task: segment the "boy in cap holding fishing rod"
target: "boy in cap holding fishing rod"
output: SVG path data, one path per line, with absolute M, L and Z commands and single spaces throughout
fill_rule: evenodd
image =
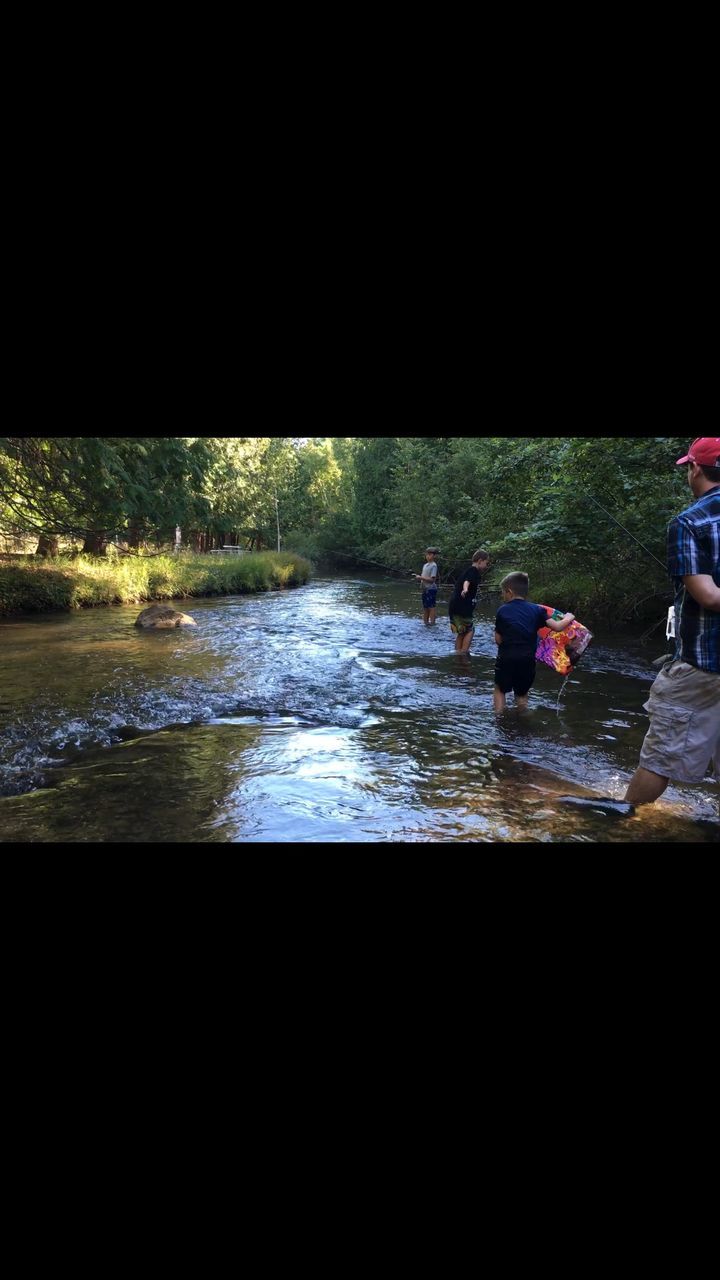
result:
M 660 670 L 645 704 L 651 723 L 641 749 L 639 765 L 628 786 L 624 801 L 634 804 L 652 803 L 664 792 L 670 780 L 687 783 L 702 782 L 713 760 L 716 781 L 720 782 L 720 437 L 697 438 L 676 465 L 687 464 L 687 480 L 696 501 L 668 524 L 667 567 L 675 585 L 676 653 Z
M 438 580 L 438 568 L 435 558 L 439 549 L 429 546 L 426 550 L 427 561 L 423 566 L 421 575 L 413 574 L 414 578 L 422 583 L 423 588 L 422 592 L 423 620 L 425 625 L 431 625 L 435 623 Z

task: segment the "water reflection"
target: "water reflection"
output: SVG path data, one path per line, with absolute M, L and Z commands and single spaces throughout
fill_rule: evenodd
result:
M 423 627 L 414 588 L 393 582 L 325 579 L 291 592 L 184 603 L 199 625 L 188 632 L 140 633 L 133 626 L 139 607 L 122 607 L 0 625 L 2 688 L 0 747 L 5 798 L 0 800 L 2 840 L 280 841 L 574 841 L 711 840 L 714 833 L 695 819 L 716 817 L 716 790 L 710 782 L 696 788 L 669 789 L 660 805 L 628 818 L 562 806 L 559 795 L 595 792 L 620 798 L 635 764 L 648 720 L 642 708 L 654 673 L 647 658 L 604 644 L 588 653 L 558 699 L 559 677 L 540 667 L 527 712 L 492 712 L 494 602 L 484 602 L 470 655 L 456 655 L 444 608 L 434 628 Z

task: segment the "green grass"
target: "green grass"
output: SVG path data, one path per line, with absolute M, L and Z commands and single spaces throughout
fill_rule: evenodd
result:
M 14 557 L 12 562 L 0 560 L 0 615 L 29 611 L 62 610 L 117 603 L 139 603 L 153 600 L 176 599 L 198 596 L 250 593 L 302 585 L 310 576 L 311 564 L 302 557 L 292 553 L 261 552 L 240 556 L 220 556 L 186 553 L 145 558 L 80 556 L 38 561 L 31 557 Z

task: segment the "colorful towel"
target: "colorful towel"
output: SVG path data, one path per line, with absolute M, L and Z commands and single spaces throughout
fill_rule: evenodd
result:
M 564 631 L 558 632 L 546 627 L 541 628 L 538 633 L 538 642 L 536 652 L 536 660 L 544 663 L 562 675 L 567 675 L 587 648 L 592 638 L 592 633 L 580 622 L 574 619 Z M 559 620 L 564 616 L 562 611 L 543 605 L 549 617 Z

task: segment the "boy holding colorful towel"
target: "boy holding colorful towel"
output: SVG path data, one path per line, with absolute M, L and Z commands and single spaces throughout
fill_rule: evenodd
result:
M 565 613 L 560 620 L 548 616 L 545 607 L 528 601 L 529 577 L 525 572 L 514 572 L 507 575 L 500 584 L 503 603 L 497 612 L 495 626 L 495 642 L 499 647 L 495 670 L 494 708 L 497 713 L 506 709 L 506 694 L 512 690 L 515 695 L 515 705 L 519 708 L 527 708 L 529 691 L 535 678 L 537 637 L 540 628 L 547 627 L 554 631 L 563 631 L 574 619 L 574 613 Z

